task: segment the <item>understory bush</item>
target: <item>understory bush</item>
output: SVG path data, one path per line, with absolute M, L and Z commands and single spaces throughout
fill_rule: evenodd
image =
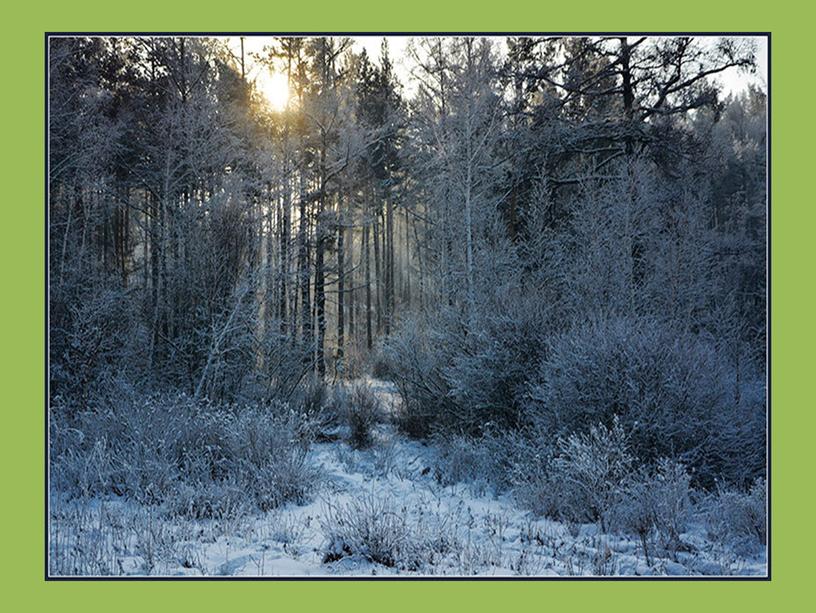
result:
M 372 376 L 378 379 L 392 379 L 396 373 L 392 369 L 392 365 L 384 351 L 382 346 L 376 346 L 373 356 L 370 359 L 370 370 Z
M 593 424 L 600 422 L 609 425 L 616 416 L 628 435 L 632 451 L 642 462 L 651 463 L 662 457 L 674 458 L 692 468 L 696 481 L 709 486 L 717 476 L 716 471 L 720 427 L 733 419 L 738 411 L 729 402 L 731 395 L 727 380 L 727 361 L 714 346 L 698 336 L 683 332 L 652 318 L 627 318 L 596 319 L 554 337 L 529 389 L 525 416 L 542 431 L 559 436 L 585 431 Z
M 461 349 L 442 371 L 455 409 L 454 422 L 448 428 L 477 436 L 489 431 L 515 429 L 519 424 L 520 392 L 527 382 L 532 366 L 538 362 L 542 351 L 541 332 L 543 316 L 537 303 L 528 304 L 519 297 L 519 302 L 497 313 L 483 314 L 470 324 Z
M 651 466 L 638 466 L 638 460 L 631 453 L 628 436 L 617 419 L 610 429 L 601 424 L 590 427 L 588 432 L 559 439 L 551 457 L 527 458 L 528 465 L 518 472 L 514 490 L 517 499 L 536 513 L 570 523 L 598 522 L 602 529 L 631 534 L 640 538 L 647 560 L 650 554 L 649 543 L 654 541 L 673 556 L 683 546 L 680 539 L 692 511 L 690 476 L 683 465 L 668 459 L 661 459 Z
M 476 487 L 478 492 L 482 493 L 488 490 L 497 493 L 510 489 L 522 473 L 528 478 L 540 473 L 542 450 L 541 446 L 533 443 L 525 433 L 509 430 L 490 429 L 478 437 L 439 432 L 432 437 L 433 447 L 438 450 L 438 456 L 435 476 L 440 483 L 447 485 L 466 483 Z
M 555 453 L 548 463 L 544 477 L 537 478 L 534 484 L 527 484 L 527 488 L 537 485 L 542 490 L 533 494 L 539 508 L 533 510 L 565 520 L 576 522 L 599 521 L 603 527 L 606 522 L 606 513 L 611 508 L 623 480 L 633 468 L 634 459 L 629 450 L 627 435 L 616 419 L 610 429 L 602 424 L 594 425 L 585 433 L 577 433 L 558 440 Z
M 266 510 L 288 501 L 304 501 L 319 477 L 305 459 L 314 426 L 300 413 L 281 403 L 225 408 L 196 403 L 184 395 L 141 396 L 121 393 L 117 401 L 99 405 L 78 414 L 72 422 L 54 418 L 51 423 L 52 484 L 57 490 L 82 496 L 105 495 L 126 496 L 145 504 L 166 504 L 169 512 L 196 517 L 232 515 L 243 504 Z
M 319 442 L 324 442 L 335 439 L 337 435 L 336 431 L 342 420 L 342 412 L 338 409 L 336 390 L 332 390 L 322 381 L 316 378 L 310 378 L 296 390 L 290 403 L 301 416 L 305 423 L 309 425 L 313 439 Z
M 531 370 L 538 361 L 543 347 L 542 337 L 543 306 L 535 300 L 512 294 L 494 304 L 482 305 L 477 313 L 467 317 L 453 309 L 440 309 L 432 319 L 420 317 L 404 321 L 399 329 L 384 345 L 383 354 L 402 400 L 401 425 L 409 435 L 423 437 L 438 431 L 478 437 L 489 431 L 516 429 L 519 425 L 520 401 Z
M 767 489 L 765 480 L 760 478 L 746 491 L 732 488 L 721 488 L 709 496 L 705 501 L 706 521 L 709 535 L 717 541 L 734 547 L 742 551 L 752 551 L 767 544 Z
M 442 423 L 449 423 L 454 412 L 453 404 L 448 394 L 448 385 L 444 377 L 444 368 L 450 361 L 452 346 L 445 342 L 445 335 L 435 326 L 419 317 L 405 322 L 383 347 L 383 354 L 393 375 L 393 381 L 402 400 L 397 417 L 397 425 L 407 435 L 419 438 L 428 436 Z
M 372 430 L 382 416 L 382 408 L 379 400 L 367 385 L 361 384 L 355 384 L 348 386 L 341 385 L 335 388 L 332 401 L 334 413 L 348 425 L 348 442 L 354 449 L 366 449 L 372 444 Z
M 738 373 L 728 354 L 709 337 L 656 318 L 643 316 L 598 317 L 551 334 L 543 314 L 530 309 L 511 318 L 499 308 L 491 315 L 480 314 L 468 319 L 442 308 L 435 319 L 407 320 L 384 347 L 401 400 L 400 426 L 411 436 L 431 437 L 440 455 L 435 477 L 444 484 L 463 482 L 499 491 L 510 487 L 517 501 L 537 514 L 574 524 L 596 521 L 602 529 L 640 537 L 646 557 L 659 550 L 673 558 L 688 545 L 680 540 L 691 518 L 705 511 L 710 531 L 719 540 L 760 542 L 764 508 L 756 489 L 744 490 L 765 471 L 765 418 L 764 387 L 751 366 Z M 702 497 L 708 500 L 705 509 L 691 503 Z M 703 493 L 719 487 L 724 484 L 710 499 Z
M 690 478 L 684 466 L 671 460 L 661 459 L 652 469 L 642 468 L 624 479 L 608 512 L 610 529 L 636 535 L 640 538 L 645 557 L 649 562 L 650 552 L 649 542 L 654 540 L 673 557 L 682 546 L 680 536 L 684 531 L 692 510 Z
M 131 375 L 142 376 L 147 366 L 143 350 L 148 342 L 148 333 L 140 319 L 134 293 L 119 289 L 94 290 L 85 286 L 86 281 L 72 278 L 70 283 L 53 285 L 50 307 L 50 364 L 49 379 L 52 398 L 61 398 L 63 402 L 61 408 L 66 412 L 72 413 L 80 406 L 88 401 L 94 390 L 106 388 L 126 363 Z
M 763 385 L 763 394 L 758 398 L 744 397 L 740 406 L 722 413 L 713 428 L 711 444 L 701 462 L 698 472 L 700 476 L 705 476 L 704 485 L 711 488 L 714 477 L 737 488 L 748 488 L 759 478 L 765 474 L 767 461 L 767 435 L 766 410 Z
M 326 541 L 323 550 L 323 563 L 330 563 L 349 557 L 356 557 L 388 567 L 404 570 L 419 570 L 423 565 L 431 563 L 436 555 L 443 554 L 450 548 L 451 543 L 444 529 L 434 530 L 432 526 L 418 526 L 408 520 L 408 509 L 399 507 L 391 498 L 380 498 L 370 495 L 357 500 L 330 506 L 326 510 L 320 524 Z

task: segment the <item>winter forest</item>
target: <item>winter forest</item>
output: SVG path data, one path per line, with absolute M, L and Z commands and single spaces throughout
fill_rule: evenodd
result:
M 49 37 L 48 44 L 49 385 L 47 562 L 49 575 L 269 576 L 320 575 L 586 576 L 761 575 L 767 574 L 766 465 L 766 85 L 761 74 L 765 51 L 756 38 L 627 36 L 579 37 Z

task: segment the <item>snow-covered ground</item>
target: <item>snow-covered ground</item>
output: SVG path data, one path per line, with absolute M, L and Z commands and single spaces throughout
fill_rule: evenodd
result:
M 92 571 L 116 574 L 293 576 L 342 575 L 516 575 L 533 576 L 602 575 L 764 575 L 766 568 L 765 553 L 743 559 L 706 539 L 704 526 L 696 523 L 682 538 L 685 549 L 672 558 L 652 553 L 648 564 L 638 539 L 600 534 L 597 525 L 567 525 L 535 517 L 518 507 L 508 495 L 495 496 L 485 488 L 467 484 L 443 486 L 436 477 L 436 451 L 431 447 L 404 438 L 388 423 L 377 426 L 374 446 L 365 450 L 354 450 L 341 440 L 314 445 L 309 457 L 324 472 L 312 502 L 301 506 L 291 504 L 265 514 L 245 515 L 233 520 L 179 521 L 119 500 L 95 501 L 80 508 L 74 503 L 56 504 L 54 508 L 67 509 L 51 526 L 51 556 L 63 555 L 62 567 L 70 572 L 71 549 L 78 539 L 99 561 Z M 363 534 L 398 554 L 373 561 L 335 536 L 350 531 Z M 393 406 L 396 397 L 390 383 L 367 381 L 386 407 Z

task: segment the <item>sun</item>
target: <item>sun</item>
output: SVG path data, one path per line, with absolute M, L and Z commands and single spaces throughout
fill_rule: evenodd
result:
M 289 88 L 286 76 L 280 73 L 268 71 L 262 71 L 255 80 L 255 85 L 256 89 L 262 96 L 271 109 L 275 111 L 280 112 L 286 109 L 290 96 Z

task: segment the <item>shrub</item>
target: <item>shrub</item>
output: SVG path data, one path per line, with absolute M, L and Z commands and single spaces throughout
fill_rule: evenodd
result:
M 655 528 L 664 547 L 674 554 L 682 545 L 680 536 L 685 530 L 691 509 L 690 489 L 690 476 L 683 465 L 668 459 L 662 459 L 658 464 L 656 470 L 649 483 L 648 505 L 652 510 Z
M 450 435 L 446 436 L 437 436 L 434 441 L 434 445 L 439 451 L 439 460 L 437 470 L 437 478 L 444 486 L 462 482 L 471 484 L 480 488 L 489 483 L 496 483 L 497 479 L 496 470 L 496 459 L 491 448 L 486 439 L 476 439 L 459 435 Z
M 629 452 L 628 437 L 616 419 L 610 429 L 600 425 L 592 426 L 586 434 L 574 434 L 557 442 L 557 454 L 550 463 L 551 478 L 570 493 L 563 492 L 561 514 L 564 518 L 577 521 L 583 519 L 600 520 L 603 526 L 605 522 L 604 514 L 610 508 L 622 480 L 632 468 L 633 459 Z
M 610 527 L 639 536 L 648 562 L 649 552 L 648 543 L 651 537 L 655 537 L 667 552 L 674 556 L 681 546 L 680 535 L 685 529 L 691 509 L 690 492 L 690 478 L 684 466 L 668 459 L 661 459 L 653 470 L 642 469 L 625 479 L 610 510 Z
M 368 386 L 361 384 L 354 385 L 348 390 L 341 388 L 336 397 L 349 428 L 348 442 L 354 449 L 363 449 L 369 447 L 372 442 L 372 429 L 380 419 L 382 411 L 379 400 Z
M 371 359 L 371 372 L 372 376 L 378 379 L 389 380 L 395 375 L 391 364 L 383 351 L 382 347 L 378 347 Z
M 650 318 L 613 318 L 593 320 L 552 339 L 548 354 L 541 364 L 535 380 L 529 387 L 526 417 L 542 430 L 564 435 L 585 430 L 592 424 L 600 422 L 609 425 L 616 415 L 629 435 L 632 452 L 647 464 L 663 457 L 674 457 L 695 469 L 695 477 L 710 484 L 715 476 L 705 469 L 717 447 L 716 428 L 726 414 L 730 414 L 723 358 L 712 345 L 695 335 L 675 331 L 672 327 Z
M 712 433 L 712 444 L 698 470 L 702 475 L 717 475 L 720 479 L 737 488 L 748 488 L 758 478 L 765 474 L 766 464 L 766 411 L 763 386 L 763 394 L 758 397 L 744 399 L 740 407 L 721 413 Z M 711 485 L 711 479 L 707 479 L 706 485 Z
M 548 434 L 526 426 L 517 432 L 507 434 L 507 440 L 512 443 L 506 447 L 511 453 L 505 453 L 504 460 L 507 466 L 505 486 L 509 487 L 519 504 L 541 516 L 558 517 L 558 484 L 552 484 L 549 473 L 550 465 L 555 456 L 558 441 L 551 438 Z
M 167 503 L 169 512 L 201 517 L 229 515 L 239 507 L 235 501 L 241 498 L 260 509 L 269 509 L 287 501 L 304 501 L 319 475 L 306 462 L 309 432 L 301 415 L 282 404 L 221 409 L 194 403 L 188 396 L 122 397 L 118 401 L 81 413 L 70 428 L 57 420 L 52 425 L 52 463 L 54 482 L 59 489 L 84 496 L 109 494 L 124 495 L 146 504 Z
M 710 536 L 717 541 L 740 549 L 749 551 L 767 543 L 767 499 L 766 495 L 767 487 L 764 479 L 757 479 L 747 491 L 722 488 L 709 496 L 705 503 L 706 511 L 706 522 Z
M 634 459 L 630 453 L 626 434 L 618 421 L 614 420 L 611 429 L 601 424 L 592 426 L 587 433 L 575 434 L 558 440 L 554 456 L 546 462 L 545 470 L 534 470 L 517 480 L 516 493 L 520 500 L 538 514 L 553 516 L 557 519 L 573 522 L 599 521 L 604 528 L 606 523 L 606 514 L 615 500 L 622 482 L 632 469 Z
M 443 370 L 454 348 L 446 334 L 421 319 L 410 319 L 403 322 L 398 331 L 389 338 L 383 349 L 383 354 L 393 375 L 393 381 L 402 400 L 397 417 L 397 423 L 400 429 L 409 436 L 420 438 L 428 435 L 453 415 L 452 402 L 448 394 L 448 385 L 443 375 Z
M 364 559 L 384 566 L 416 570 L 422 562 L 422 548 L 407 520 L 405 510 L 399 510 L 391 500 L 386 498 L 377 499 L 372 495 L 348 503 L 327 507 L 321 526 L 326 539 L 323 558 L 324 563 L 336 561 L 346 557 L 358 556 Z
M 224 519 L 238 517 L 246 510 L 247 502 L 244 490 L 236 483 L 225 481 L 216 482 L 214 481 L 192 484 L 181 481 L 177 483 L 173 495 L 167 498 L 167 510 L 169 515 L 195 519 L 203 519 L 208 518 Z
M 439 452 L 437 466 L 438 480 L 443 484 L 468 483 L 477 487 L 479 492 L 483 492 L 489 485 L 495 493 L 512 486 L 515 474 L 523 467 L 529 466 L 531 451 L 528 447 L 528 441 L 522 434 L 512 431 L 491 430 L 479 437 L 471 437 L 459 434 L 437 433 L 433 439 L 434 446 Z
M 522 507 L 529 509 L 535 514 L 541 516 L 557 518 L 561 516 L 562 499 L 560 495 L 562 491 L 558 483 L 553 480 L 548 472 L 549 457 L 545 456 L 534 463 L 526 463 L 515 467 L 513 479 L 513 493 L 515 498 Z
M 521 391 L 541 354 L 540 328 L 543 317 L 535 306 L 522 302 L 500 312 L 481 315 L 468 325 L 468 333 L 462 347 L 443 371 L 455 409 L 454 429 L 477 437 L 489 429 L 506 430 L 518 426 Z
M 295 394 L 293 402 L 295 406 L 299 407 L 303 415 L 309 417 L 316 417 L 322 414 L 327 403 L 327 388 L 324 382 L 316 378 L 312 378 L 298 388 Z
M 664 543 L 674 551 L 680 546 L 680 535 L 685 529 L 691 508 L 690 491 L 690 476 L 683 465 L 667 459 L 663 459 L 658 463 L 656 472 L 651 481 L 651 494 L 650 499 L 654 514 L 655 526 L 659 534 L 664 535 Z
M 305 436 L 311 440 L 323 442 L 337 439 L 337 431 L 343 416 L 339 406 L 336 387 L 330 394 L 330 388 L 323 382 L 316 378 L 312 378 L 296 389 L 291 403 L 301 415 L 303 429 L 308 432 Z
M 316 474 L 307 461 L 308 439 L 300 417 L 285 405 L 268 408 L 251 407 L 243 410 L 231 419 L 226 435 L 229 462 L 228 470 L 253 496 L 259 509 L 267 510 L 289 501 L 303 502 L 314 485 Z
M 77 402 L 66 403 L 65 408 L 87 403 L 93 392 L 104 388 L 124 367 L 134 374 L 140 374 L 147 368 L 144 348 L 147 343 L 147 331 L 139 319 L 138 307 L 132 292 L 119 289 L 92 289 L 84 287 L 80 279 L 74 279 L 66 287 L 55 285 L 51 302 L 50 379 L 52 398 L 60 396 Z
M 520 401 L 530 371 L 538 361 L 542 347 L 540 340 L 543 317 L 541 304 L 508 293 L 503 300 L 493 297 L 492 303 L 470 317 L 464 317 L 461 311 L 451 308 L 439 308 L 432 319 L 417 318 L 405 320 L 397 331 L 386 343 L 383 350 L 393 380 L 402 399 L 400 426 L 410 435 L 424 437 L 438 430 L 475 437 L 480 436 L 489 430 L 504 430 L 518 426 Z

